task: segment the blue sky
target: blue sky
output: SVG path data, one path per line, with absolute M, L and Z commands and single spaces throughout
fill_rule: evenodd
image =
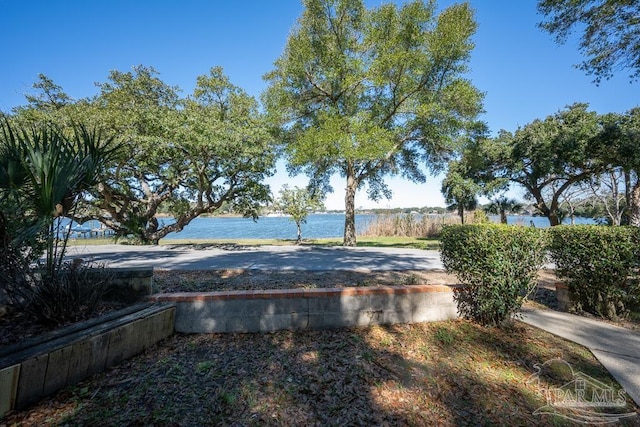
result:
M 303 9 L 299 0 L 192 0 L 170 1 L 159 0 L 61 1 L 39 0 L 0 0 L 0 37 L 3 47 L 3 64 L 0 68 L 0 110 L 5 111 L 24 103 L 24 94 L 29 92 L 39 73 L 44 73 L 76 99 L 97 94 L 94 82 L 104 82 L 110 69 L 126 71 L 139 64 L 154 67 L 166 83 L 179 86 L 186 95 L 192 91 L 197 75 L 206 74 L 212 66 L 221 65 L 232 82 L 257 97 L 265 87 L 262 78 L 282 51 L 288 34 Z M 469 77 L 478 89 L 486 93 L 484 119 L 494 133 L 503 128 L 511 131 L 536 119 L 545 117 L 574 102 L 588 102 L 597 113 L 624 112 L 640 103 L 640 83 L 630 83 L 624 71 L 598 86 L 573 66 L 581 60 L 575 39 L 559 47 L 551 37 L 535 27 L 542 17 L 536 14 L 536 0 L 471 0 L 479 27 L 474 39 L 477 46 L 472 55 Z M 388 179 L 395 197 L 376 204 L 367 200 L 364 192 L 357 197 L 356 206 L 400 207 L 445 205 L 440 190 L 440 177 L 430 177 L 426 184 L 414 184 L 401 179 Z M 303 186 L 307 181 L 305 177 L 289 178 L 281 163 L 278 172 L 270 181 L 274 193 L 285 183 Z M 343 209 L 343 181 L 337 177 L 332 181 L 337 192 L 327 198 L 327 208 Z M 382 0 L 366 0 L 367 6 L 378 6 Z M 455 1 L 438 1 L 439 7 L 446 7 Z M 514 189 L 513 196 L 522 193 Z

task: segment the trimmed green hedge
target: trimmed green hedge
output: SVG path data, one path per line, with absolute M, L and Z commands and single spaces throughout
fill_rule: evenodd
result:
M 638 284 L 638 264 L 640 260 L 640 230 L 636 227 L 611 227 L 583 225 L 579 226 L 561 226 L 553 227 L 548 231 L 550 236 L 549 248 L 552 260 L 556 265 L 556 275 L 567 283 L 571 295 L 577 305 L 577 309 L 608 318 L 614 318 L 625 315 L 628 306 L 637 304 L 640 296 L 640 288 Z
M 479 225 L 458 225 L 444 227 L 441 233 L 441 257 L 447 272 L 455 274 L 464 286 L 456 290 L 455 297 L 459 313 L 464 317 L 485 325 L 499 324 L 510 318 L 519 310 L 525 298 L 534 291 L 537 283 L 537 272 L 543 266 L 545 259 L 544 233 L 536 228 L 489 224 Z

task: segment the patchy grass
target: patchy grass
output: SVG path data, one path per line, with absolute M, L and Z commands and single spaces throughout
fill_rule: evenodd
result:
M 68 246 L 90 246 L 107 245 L 116 244 L 115 239 L 107 237 L 108 238 L 102 237 L 92 237 L 90 238 L 70 238 L 67 243 Z
M 515 323 L 508 329 L 483 328 L 462 320 L 411 325 L 379 326 L 367 328 L 300 332 L 283 331 L 270 334 L 176 335 L 146 353 L 41 402 L 27 411 L 11 414 L 5 422 L 12 425 L 327 425 L 571 425 L 565 418 L 548 415 L 534 415 L 534 411 L 547 403 L 542 392 L 554 381 L 553 386 L 567 384 L 571 377 L 544 378 L 539 385 L 531 381 L 535 366 L 558 357 L 569 363 L 573 369 L 615 388 L 619 387 L 586 349 L 520 323 Z M 637 412 L 638 408 L 629 400 L 622 412 Z M 627 425 L 639 425 L 637 418 L 626 421 Z
M 358 236 L 357 241 L 357 247 L 385 247 L 408 248 L 438 250 L 440 246 L 439 240 L 433 239 L 414 237 L 380 236 L 376 237 L 372 236 Z M 342 238 L 333 238 L 331 239 L 317 239 L 309 240 L 307 244 L 312 244 L 332 246 L 341 246 L 343 242 Z
M 295 239 L 161 239 L 159 244 L 170 246 L 199 246 L 203 247 L 210 246 L 238 247 L 274 245 L 276 246 L 295 245 Z M 362 247 L 391 247 L 404 248 L 431 249 L 435 250 L 439 249 L 439 241 L 436 239 L 430 239 L 411 237 L 358 237 L 357 246 Z M 113 238 L 81 238 L 68 241 L 69 246 L 88 246 L 114 244 L 115 242 Z M 302 245 L 335 246 L 341 246 L 343 242 L 342 238 L 322 238 L 320 239 L 303 239 Z

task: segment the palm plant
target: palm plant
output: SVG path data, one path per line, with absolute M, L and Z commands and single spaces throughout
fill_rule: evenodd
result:
M 500 222 L 503 224 L 507 224 L 507 213 L 516 213 L 520 211 L 523 207 L 521 203 L 514 199 L 507 198 L 506 196 L 502 196 L 497 199 L 492 201 L 485 209 L 488 213 L 496 215 L 500 215 Z
M 47 271 L 51 272 L 55 267 L 54 260 L 62 258 L 58 252 L 55 226 L 59 219 L 68 215 L 75 207 L 81 194 L 91 186 L 96 184 L 100 172 L 118 148 L 113 142 L 113 138 L 102 139 L 100 132 L 87 130 L 83 125 L 75 125 L 71 137 L 67 137 L 61 130 L 52 125 L 26 129 L 22 128 L 14 129 L 6 118 L 2 124 L 3 153 L 0 162 L 0 191 L 7 201 L 11 200 L 20 209 L 18 213 L 24 220 L 24 226 L 15 237 L 23 242 L 32 241 L 43 234 L 46 241 L 47 263 Z
M 68 237 L 68 233 L 60 240 L 61 219 L 69 215 L 75 209 L 82 194 L 91 186 L 96 184 L 101 172 L 107 165 L 119 148 L 112 138 L 105 138 L 96 130 L 90 131 L 83 125 L 77 124 L 67 133 L 52 124 L 28 128 L 13 124 L 4 116 L 0 123 L 0 236 L 4 261 L 2 269 L 8 283 L 3 283 L 6 293 L 15 292 L 9 298 L 27 305 L 34 295 L 33 280 L 21 276 L 29 275 L 24 269 L 45 254 L 44 266 L 39 266 L 42 282 L 56 283 L 61 270 Z

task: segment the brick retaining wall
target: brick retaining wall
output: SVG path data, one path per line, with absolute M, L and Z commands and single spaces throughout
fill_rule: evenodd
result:
M 209 333 L 266 332 L 284 329 L 319 329 L 399 323 L 412 323 L 453 319 L 458 317 L 452 287 L 440 285 L 417 285 L 413 286 L 399 286 L 268 290 L 160 294 L 149 297 L 152 301 L 176 303 L 175 331 L 185 333 Z

